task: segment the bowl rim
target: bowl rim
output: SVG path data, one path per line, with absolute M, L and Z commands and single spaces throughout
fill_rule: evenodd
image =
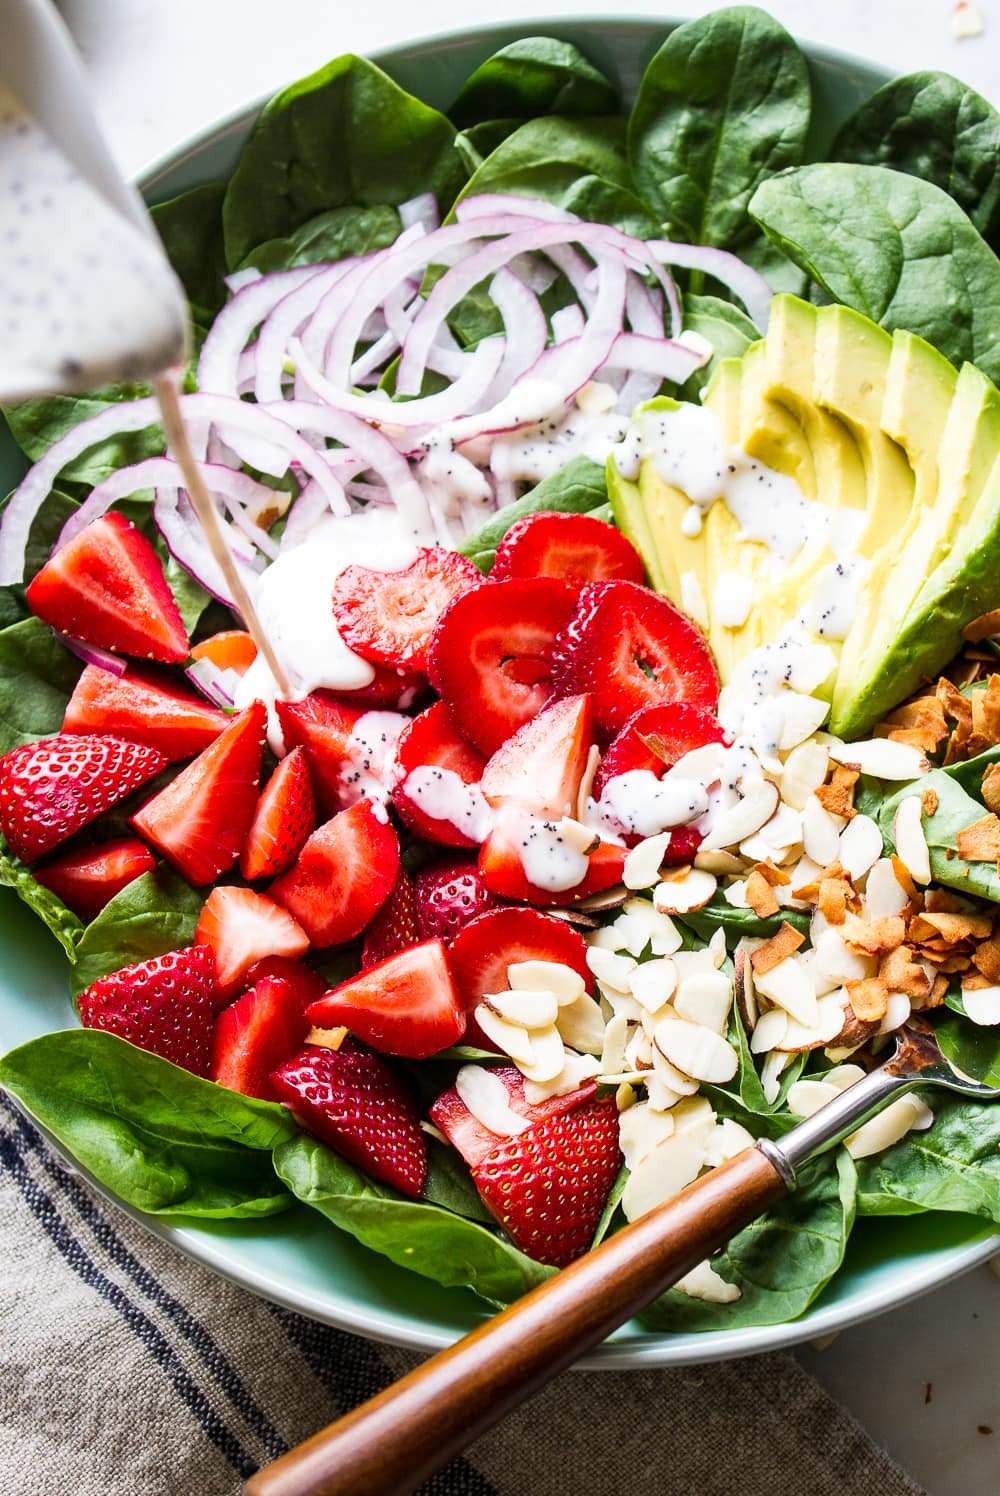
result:
M 649 1342 L 622 1344 L 612 1337 L 574 1364 L 578 1370 L 644 1369 L 736 1359 L 786 1347 L 848 1328 L 940 1287 L 997 1254 L 1000 1239 L 983 1220 L 984 1237 L 971 1242 L 935 1248 L 931 1257 L 899 1266 L 894 1284 L 873 1283 L 859 1289 L 848 1307 L 838 1302 L 810 1307 L 804 1316 L 783 1324 L 698 1332 L 649 1332 Z M 153 1216 L 132 1207 L 101 1183 L 12 1097 L 64 1162 L 108 1202 L 163 1241 L 231 1283 L 291 1311 L 378 1342 L 418 1350 L 434 1351 L 452 1344 L 457 1336 L 447 1329 L 428 1330 L 402 1318 L 399 1311 L 358 1306 L 343 1299 L 334 1313 L 268 1270 L 228 1259 L 224 1239 Z M 602 25 L 619 31 L 667 34 L 691 17 L 596 13 L 535 17 L 446 29 L 364 52 L 375 63 L 407 49 L 408 60 L 455 45 L 478 41 L 503 45 L 521 35 L 537 35 Z M 295 79 L 290 79 L 200 128 L 173 148 L 159 153 L 133 174 L 135 184 L 145 196 L 156 195 L 158 183 L 211 146 L 248 127 L 271 98 Z M 811 42 L 798 42 L 807 58 L 887 83 L 895 75 L 882 65 L 847 51 Z

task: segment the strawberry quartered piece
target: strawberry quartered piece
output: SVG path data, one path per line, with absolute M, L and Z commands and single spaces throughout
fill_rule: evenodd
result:
M 425 939 L 438 938 L 448 941 L 453 940 L 464 927 L 480 915 L 500 905 L 500 901 L 487 889 L 480 876 L 475 858 L 455 858 L 434 861 L 416 875 L 415 888 L 416 915 Z
M 226 630 L 211 636 L 192 647 L 191 656 L 193 660 L 206 660 L 220 670 L 230 670 L 240 676 L 245 674 L 257 657 L 257 646 L 250 634 L 242 630 Z
M 237 862 L 254 816 L 266 725 L 266 709 L 257 701 L 232 720 L 221 735 L 131 819 L 136 830 L 191 882 L 199 886 L 212 881 Z
M 84 668 L 66 709 L 62 731 L 77 734 L 111 734 L 158 749 L 170 761 L 191 757 L 207 748 L 227 728 L 230 718 L 192 690 L 176 682 L 165 673 L 129 665 L 121 676 L 93 664 Z
M 553 653 L 557 636 L 566 628 L 576 609 L 577 593 L 570 585 L 552 578 L 512 579 L 480 586 L 458 597 L 444 612 L 432 637 L 429 653 L 429 675 L 462 735 L 485 755 L 491 754 L 524 723 L 533 718 L 552 695 Z M 571 687 L 558 694 L 571 694 Z
M 485 1205 L 519 1248 L 537 1261 L 560 1268 L 587 1252 L 621 1164 L 618 1136 L 618 1113 L 614 1097 L 606 1093 L 505 1139 L 472 1170 L 473 1180 Z
M 136 838 L 121 838 L 95 846 L 65 853 L 33 871 L 36 881 L 51 891 L 84 922 L 92 921 L 116 894 L 141 875 L 155 869 L 155 859 L 143 842 Z
M 665 828 L 662 815 L 669 808 L 657 802 L 655 785 L 680 758 L 709 743 L 725 743 L 729 740 L 716 716 L 688 703 L 674 702 L 644 708 L 634 715 L 612 741 L 601 760 L 594 781 L 593 795 L 630 845 Z M 680 864 L 692 859 L 701 843 L 701 835 L 689 824 L 677 824 L 671 827 L 671 840 L 663 859 L 666 864 Z
M 400 865 L 398 838 L 382 805 L 370 799 L 362 799 L 323 824 L 310 836 L 292 867 L 269 886 L 269 895 L 291 913 L 317 948 L 342 943 L 360 934 L 385 902 L 396 883 Z
M 577 841 L 579 824 L 574 821 L 572 831 L 556 821 L 535 816 L 516 806 L 506 806 L 499 812 L 494 826 L 479 851 L 479 872 L 487 888 L 503 899 L 543 906 L 566 906 L 621 883 L 626 852 L 623 846 L 599 840 L 597 833 L 583 850 Z
M 618 732 L 640 708 L 670 702 L 687 702 L 708 712 L 715 711 L 719 693 L 718 677 L 708 644 L 696 624 L 664 597 L 629 581 L 591 583 L 582 589 L 575 612 L 554 643 L 552 674 L 557 695 L 591 692 L 597 728 L 609 737 Z
M 27 863 L 49 851 L 143 785 L 167 765 L 166 757 L 156 749 L 106 736 L 79 737 L 65 734 L 18 747 L 0 758 L 0 830 L 16 855 Z
M 300 993 L 293 983 L 281 977 L 264 975 L 237 1000 L 221 1011 L 216 1020 L 212 1038 L 210 1078 L 232 1090 L 262 1099 L 277 1101 L 280 1097 L 270 1078 L 272 1072 L 301 1050 L 309 1027 Z
M 319 1028 L 347 1027 L 363 1041 L 382 1052 L 414 1059 L 425 1058 L 459 1042 L 465 1030 L 465 1012 L 442 941 L 430 940 L 403 951 L 366 970 L 321 997 L 309 1007 L 307 1017 Z
M 426 669 L 428 642 L 441 614 L 455 597 L 483 583 L 482 575 L 472 563 L 453 551 L 423 547 L 411 564 L 402 570 L 380 571 L 358 564 L 350 565 L 336 577 L 333 588 L 333 610 L 339 632 L 349 647 L 366 659 L 385 666 L 422 671 Z
M 214 959 L 211 949 L 203 945 L 172 952 L 119 970 L 94 982 L 77 1000 L 83 1026 L 109 1031 L 198 1075 L 208 1074 L 214 1009 Z
M 94 646 L 169 663 L 182 662 L 188 655 L 188 635 L 154 547 L 121 513 L 109 512 L 60 547 L 27 587 L 26 597 L 32 612 L 58 630 Z
M 240 859 L 240 866 L 244 877 L 249 880 L 276 876 L 290 867 L 316 825 L 316 806 L 309 770 L 302 750 L 297 748 L 279 763 L 261 793 Z
M 642 584 L 645 579 L 644 567 L 638 552 L 628 539 L 612 525 L 588 515 L 543 511 L 525 517 L 513 524 L 499 544 L 490 574 L 491 582 L 513 577 L 554 577 L 578 587 L 590 582 L 610 580 L 624 580 Z
M 590 695 L 583 694 L 550 703 L 534 718 L 520 727 L 491 757 L 483 770 L 482 795 L 493 808 L 514 804 L 541 816 L 558 819 L 564 816 L 576 817 L 579 795 L 594 744 Z
M 292 1111 L 301 1125 L 365 1172 L 416 1199 L 423 1192 L 427 1173 L 427 1147 L 416 1102 L 395 1072 L 379 1056 L 355 1049 L 337 1051 L 309 1045 L 273 1072 L 271 1079 L 278 1096 Z
M 297 1002 L 303 1013 L 307 1007 L 327 990 L 328 984 L 318 972 L 302 961 L 279 956 L 268 956 L 254 963 L 245 976 L 245 986 L 247 990 L 266 977 L 279 977 L 293 988 Z
M 512 1134 L 495 1133 L 471 1112 L 455 1086 L 437 1098 L 430 1108 L 429 1117 L 471 1168 L 475 1168 Z M 597 1092 L 597 1082 L 591 1079 L 572 1091 L 549 1097 L 533 1105 L 526 1101 L 523 1076 L 515 1066 L 498 1066 L 489 1070 L 489 1075 L 502 1083 L 507 1093 L 507 1106 L 530 1127 L 573 1109 L 592 1098 Z
M 437 702 L 411 721 L 397 740 L 393 790 L 393 806 L 408 828 L 425 839 L 444 846 L 467 847 L 478 845 L 488 828 L 488 809 L 478 787 L 486 762 L 482 755 L 459 734 L 443 702 Z
M 467 1015 L 466 1042 L 491 1050 L 494 1046 L 478 1028 L 473 1017 L 474 1010 L 484 996 L 507 991 L 509 966 L 529 961 L 549 962 L 569 967 L 584 980 L 588 993 L 592 987 L 592 977 L 587 964 L 587 945 L 579 932 L 564 921 L 533 909 L 505 907 L 488 911 L 474 919 L 459 932 L 449 947 L 449 960 Z
M 195 932 L 195 943 L 210 946 L 214 953 L 217 995 L 220 1003 L 225 1003 L 243 988 L 247 973 L 256 962 L 268 957 L 279 956 L 294 960 L 306 954 L 310 943 L 306 933 L 287 911 L 268 897 L 243 887 L 220 885 L 213 889 L 201 911 Z
M 372 663 L 373 678 L 366 686 L 340 691 L 340 699 L 351 706 L 359 707 L 366 711 L 379 710 L 409 710 L 430 690 L 426 675 L 420 671 L 396 669 Z
M 365 797 L 386 798 L 397 738 L 408 723 L 408 719 L 393 711 L 371 710 L 350 704 L 346 699 L 319 692 L 295 703 L 276 702 L 276 709 L 286 748 L 302 747 L 319 809 L 327 817 Z
M 396 883 L 388 898 L 371 920 L 365 932 L 361 964 L 364 971 L 399 952 L 419 943 L 425 938 L 420 920 L 414 883 L 401 865 Z

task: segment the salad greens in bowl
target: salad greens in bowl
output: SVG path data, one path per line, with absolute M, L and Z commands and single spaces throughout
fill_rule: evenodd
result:
M 132 385 L 31 401 L 7 410 L 9 495 L 0 527 L 0 882 L 4 884 L 0 1084 L 99 1188 L 167 1239 L 232 1279 L 306 1314 L 401 1344 L 439 1346 L 756 1138 L 778 1136 L 861 1076 L 912 1011 L 928 1014 L 950 1059 L 980 1075 L 999 1066 L 1000 592 L 993 561 L 1000 541 L 1000 116 L 973 91 L 941 73 L 893 80 L 849 59 L 804 51 L 763 11 L 739 7 L 678 26 L 602 20 L 470 33 L 369 60 L 344 56 L 188 147 L 145 180 L 157 225 L 190 300 L 195 337 L 181 408 L 258 620 L 239 618 L 172 464 L 148 389 Z M 634 1366 L 744 1354 L 831 1331 L 928 1288 L 992 1253 L 1000 1214 L 1000 1118 L 985 1105 L 901 1100 L 806 1175 L 796 1193 L 615 1335 L 593 1362 Z M 245 624 L 264 629 L 277 672 Z

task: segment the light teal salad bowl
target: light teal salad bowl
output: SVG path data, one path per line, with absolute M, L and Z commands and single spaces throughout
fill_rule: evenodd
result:
M 302 1205 L 264 1220 L 177 1225 L 129 1211 L 151 1231 L 222 1276 L 281 1305 L 355 1333 L 391 1343 L 432 1350 L 450 1343 L 489 1315 L 486 1306 L 467 1290 L 446 1288 L 395 1267 Z M 762 1328 L 665 1335 L 627 1324 L 583 1364 L 597 1367 L 633 1367 L 689 1363 L 757 1353 L 831 1333 L 915 1297 L 991 1256 L 1000 1244 L 985 1223 L 967 1216 L 935 1214 L 860 1222 L 852 1234 L 845 1264 L 808 1313 L 794 1322 Z M 632 99 L 645 66 L 672 26 L 667 20 L 593 18 L 549 23 L 542 20 L 454 33 L 375 53 L 374 58 L 400 85 L 440 108 L 446 108 L 469 73 L 490 54 L 524 34 L 549 35 L 576 43 Z M 57 945 L 10 890 L 0 888 L 0 1054 L 48 1031 L 75 1025 L 64 960 Z M 157 202 L 228 175 L 263 101 L 258 100 L 153 164 L 140 179 L 149 201 Z M 820 154 L 842 120 L 887 77 L 883 71 L 860 60 L 814 48 L 807 51 L 814 92 L 814 145 Z M 0 436 L 0 475 L 8 491 L 24 467 L 7 433 Z

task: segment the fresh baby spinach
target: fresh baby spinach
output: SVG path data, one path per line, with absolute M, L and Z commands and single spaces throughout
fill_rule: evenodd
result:
M 0 753 L 36 739 L 57 734 L 61 728 L 66 707 L 82 668 L 80 661 L 60 644 L 50 628 L 37 618 L 29 617 L 0 630 Z
M 894 821 L 896 812 L 903 799 L 932 792 L 937 796 L 937 807 L 932 816 L 923 815 L 922 826 L 929 850 L 932 877 L 936 883 L 1000 903 L 1000 880 L 995 862 L 966 862 L 957 852 L 958 833 L 988 814 L 983 804 L 971 797 L 949 770 L 936 770 L 897 790 L 884 800 L 877 818 L 887 845 L 894 847 Z
M 215 183 L 194 189 L 152 208 L 151 214 L 172 265 L 182 282 L 190 303 L 193 321 L 206 329 L 227 299 L 225 280 L 226 268 L 221 218 L 222 205 L 226 188 L 224 183 Z
M 620 104 L 614 86 L 573 44 L 550 37 L 525 37 L 499 50 L 476 68 L 463 85 L 447 114 L 462 129 L 498 120 L 523 120 L 545 115 L 593 115 L 616 112 Z
M 82 922 L 54 894 L 37 882 L 32 872 L 11 850 L 0 835 L 0 885 L 10 887 L 46 926 L 59 942 L 71 960 L 75 957 L 76 947 L 84 928 Z
M 940 1093 L 931 1093 L 927 1098 L 936 1118 L 927 1131 L 910 1133 L 892 1147 L 859 1163 L 858 1211 L 862 1215 L 906 1215 L 932 1210 L 966 1213 L 1000 1223 L 1000 1109 Z M 966 1044 L 984 1044 L 996 1052 L 996 1035 L 986 1036 L 983 1041 L 963 1033 L 971 1026 L 957 1016 L 942 1024 L 944 1051 L 959 1064 L 960 1056 L 977 1061 L 985 1056 L 968 1054 Z M 962 1025 L 963 1037 L 951 1042 Z
M 205 896 L 168 869 L 161 867 L 137 878 L 118 893 L 85 929 L 77 947 L 75 966 L 72 973 L 72 989 L 77 996 L 98 979 L 125 966 L 136 964 L 191 944 Z
M 573 513 L 593 513 L 609 502 L 604 468 L 585 457 L 576 457 L 549 477 L 544 479 L 520 499 L 489 517 L 480 528 L 464 539 L 457 549 L 475 563 L 480 570 L 488 572 L 492 566 L 497 547 L 509 528 L 520 519 L 535 512 L 550 511 Z
M 343 207 L 331 209 L 309 220 L 289 235 L 263 243 L 249 252 L 240 268 L 254 267 L 265 273 L 316 263 L 330 263 L 383 248 L 393 243 L 400 233 L 401 221 L 395 207 L 384 204 L 370 207 Z

